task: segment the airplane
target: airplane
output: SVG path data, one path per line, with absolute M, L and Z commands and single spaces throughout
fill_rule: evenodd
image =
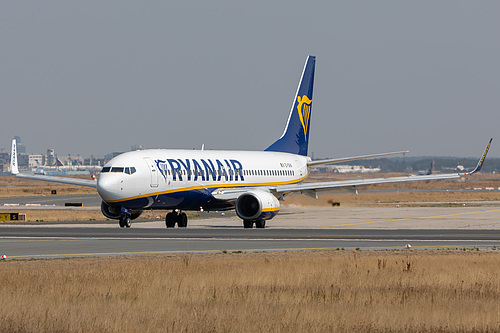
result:
M 11 173 L 18 177 L 94 187 L 102 199 L 101 210 L 105 217 L 118 220 L 120 228 L 129 228 L 132 220 L 137 219 L 144 210 L 157 209 L 171 210 L 165 217 L 166 228 L 187 227 L 188 221 L 185 211 L 196 211 L 235 210 L 238 217 L 243 220 L 243 228 L 265 228 L 266 222 L 278 214 L 281 201 L 293 194 L 304 194 L 316 199 L 319 192 L 341 189 L 357 192 L 357 187 L 371 184 L 450 179 L 473 174 L 481 169 L 490 145 L 491 140 L 474 170 L 465 174 L 449 174 L 363 179 L 309 183 L 304 183 L 311 167 L 328 164 L 399 154 L 409 152 L 403 151 L 314 161 L 307 157 L 310 129 L 316 56 L 308 56 L 306 60 L 283 134 L 264 151 L 150 149 L 126 152 L 110 160 L 102 169 L 97 181 L 41 175 L 20 174 L 17 165 L 16 140 L 12 141 Z
M 422 170 L 418 171 L 418 175 L 431 175 L 433 173 L 434 169 L 435 160 L 432 160 L 431 164 L 430 165 L 429 169 L 425 170 Z

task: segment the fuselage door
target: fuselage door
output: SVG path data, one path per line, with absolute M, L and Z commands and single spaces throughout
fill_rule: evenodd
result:
M 303 177 L 304 175 L 304 171 L 303 167 L 300 162 L 300 161 L 296 159 L 295 161 L 296 163 L 298 175 L 299 177 Z
M 144 159 L 150 171 L 151 177 L 150 187 L 158 187 L 159 185 L 159 172 L 156 167 L 154 162 L 148 157 L 144 157 Z

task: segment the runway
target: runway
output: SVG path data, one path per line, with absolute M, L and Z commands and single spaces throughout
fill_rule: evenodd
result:
M 469 230 L 465 231 L 449 230 L 387 230 L 355 230 L 345 229 L 340 231 L 308 229 L 299 230 L 295 229 L 257 230 L 192 230 L 164 230 L 140 229 L 118 230 L 114 228 L 97 229 L 79 228 L 75 229 L 61 228 L 51 228 L 49 232 L 39 232 L 46 229 L 36 228 L 35 232 L 30 229 L 21 231 L 10 227 L 0 240 L 0 249 L 11 259 L 50 258 L 152 254 L 203 252 L 207 253 L 226 252 L 281 251 L 304 250 L 361 250 L 404 249 L 406 244 L 410 243 L 413 249 L 466 249 L 500 247 L 500 230 Z
M 243 229 L 238 218 L 231 216 L 212 218 L 207 214 L 198 219 L 192 219 L 188 228 L 166 229 L 163 221 L 144 221 L 134 223 L 130 229 L 120 229 L 115 222 L 59 223 L 32 225 L 0 224 L 0 254 L 6 254 L 9 259 L 51 258 L 153 254 L 275 251 L 316 250 L 374 250 L 391 249 L 406 250 L 405 245 L 409 243 L 412 249 L 463 249 L 500 250 L 500 207 L 484 207 L 392 208 L 383 207 L 301 208 L 284 208 L 282 213 L 269 222 L 267 229 Z

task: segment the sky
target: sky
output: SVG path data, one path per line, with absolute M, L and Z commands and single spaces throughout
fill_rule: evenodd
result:
M 0 2 L 0 149 L 9 152 L 11 139 L 18 134 L 29 153 L 44 153 L 51 147 L 60 155 L 103 156 L 112 151 L 129 151 L 134 144 L 150 148 L 195 148 L 261 150 L 273 143 L 283 132 L 306 57 L 310 54 L 317 56 L 309 150 L 316 157 L 343 157 L 410 149 L 411 156 L 446 156 L 479 157 L 491 136 L 495 138 L 489 156 L 500 157 L 500 37 L 500 2 L 496 1 L 208 1 L 4 1 Z

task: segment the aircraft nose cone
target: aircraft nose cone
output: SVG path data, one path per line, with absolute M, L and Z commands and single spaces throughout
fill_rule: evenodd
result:
M 115 200 L 119 199 L 119 191 L 118 180 L 114 175 L 106 174 L 101 174 L 97 181 L 97 190 L 101 198 L 105 201 Z

